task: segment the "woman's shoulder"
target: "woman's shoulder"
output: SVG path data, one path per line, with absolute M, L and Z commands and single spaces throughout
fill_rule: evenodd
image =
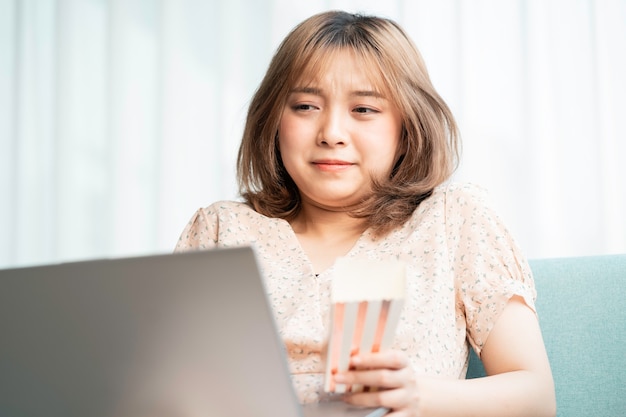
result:
M 198 208 L 194 214 L 193 218 L 202 218 L 207 221 L 218 222 L 233 220 L 237 220 L 249 218 L 265 217 L 258 213 L 249 205 L 244 202 L 235 200 L 218 200 L 206 206 Z
M 489 194 L 486 188 L 473 183 L 449 182 L 438 186 L 434 188 L 430 196 L 423 201 L 415 210 L 412 217 L 414 221 L 432 217 L 441 221 L 446 221 L 450 215 L 464 211 L 489 207 Z
M 487 189 L 477 184 L 469 182 L 448 182 L 450 183 L 445 183 L 435 188 L 431 197 L 455 203 L 466 204 L 469 202 L 485 202 L 488 198 L 489 193 Z
M 177 250 L 183 250 L 199 248 L 211 248 L 219 245 L 234 246 L 251 242 L 258 231 L 273 225 L 276 220 L 267 217 L 260 214 L 247 204 L 241 201 L 221 200 L 204 207 L 197 209 L 183 231 L 179 239 Z
M 468 183 L 452 182 L 440 186 L 435 189 L 432 196 L 433 200 L 440 205 L 445 222 L 449 225 L 456 223 L 462 225 L 467 223 L 500 222 L 500 217 L 497 211 L 487 188 L 474 183 Z
M 449 182 L 435 187 L 429 197 L 424 200 L 417 206 L 412 215 L 398 230 L 402 234 L 422 234 L 426 231 L 443 230 L 449 229 L 451 224 L 460 224 L 470 217 L 489 210 L 487 200 L 488 193 L 485 188 L 473 183 Z
M 241 201 L 231 200 L 219 200 L 208 205 L 198 210 L 207 214 L 210 213 L 218 214 L 227 213 L 240 213 L 238 212 L 245 213 L 254 211 L 249 205 Z
M 450 221 L 455 218 L 460 217 L 466 218 L 470 216 L 480 215 L 488 217 L 497 216 L 492 199 L 487 188 L 474 183 L 469 183 L 453 182 L 441 185 L 435 188 L 430 198 L 430 204 L 436 207 L 439 207 L 446 221 Z
M 221 200 L 213 203 L 197 211 L 196 215 L 204 218 L 206 222 L 212 223 L 221 227 L 227 226 L 233 230 L 254 230 L 258 228 L 271 227 L 283 221 L 277 218 L 268 217 L 258 212 L 248 204 L 242 201 L 230 200 Z

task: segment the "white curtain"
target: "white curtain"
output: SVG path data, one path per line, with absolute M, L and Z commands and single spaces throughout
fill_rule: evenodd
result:
M 626 154 L 626 0 L 399 0 L 395 1 L 179 0 L 0 0 L 0 267 L 104 257 L 170 252 L 193 210 L 219 199 L 236 199 L 234 162 L 247 104 L 279 42 L 295 24 L 314 13 L 333 8 L 392 17 L 407 29 L 424 55 L 435 85 L 458 118 L 464 141 L 463 162 L 454 180 L 479 183 L 490 191 L 493 202 L 529 257 L 571 256 L 626 252 L 626 169 L 622 161 Z

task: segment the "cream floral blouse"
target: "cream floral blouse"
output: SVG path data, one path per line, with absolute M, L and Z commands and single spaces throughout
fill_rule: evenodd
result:
M 381 260 L 398 258 L 407 264 L 407 298 L 398 326 L 393 348 L 406 352 L 417 374 L 459 379 L 464 377 L 467 368 L 469 343 L 479 353 L 507 301 L 514 295 L 520 295 L 533 310 L 536 293 L 530 269 L 519 249 L 495 212 L 486 204 L 485 193 L 476 186 L 468 184 L 453 184 L 437 187 L 429 198 L 423 201 L 406 223 L 383 238 L 375 240 L 369 231 L 364 232 L 346 257 Z M 324 365 L 321 357 L 328 331 L 330 304 L 330 282 L 333 276 L 333 267 L 316 276 L 310 263 L 290 225 L 285 220 L 265 217 L 241 202 L 223 201 L 198 210 L 185 228 L 176 247 L 177 251 L 253 245 L 258 256 L 279 330 L 286 347 L 293 382 L 301 402 L 315 402 L 322 394 Z

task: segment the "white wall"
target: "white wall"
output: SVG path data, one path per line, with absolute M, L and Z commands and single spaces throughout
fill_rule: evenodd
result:
M 246 107 L 278 43 L 295 24 L 314 13 L 334 7 L 392 17 L 404 26 L 422 51 L 435 84 L 458 118 L 464 141 L 464 160 L 455 180 L 476 182 L 491 190 L 492 199 L 529 257 L 568 256 L 626 252 L 626 170 L 620 160 L 626 153 L 626 81 L 626 0 L 547 0 L 329 1 L 81 0 L 0 0 L 0 267 L 109 256 L 120 256 L 171 251 L 182 228 L 195 209 L 216 200 L 235 198 L 234 161 Z

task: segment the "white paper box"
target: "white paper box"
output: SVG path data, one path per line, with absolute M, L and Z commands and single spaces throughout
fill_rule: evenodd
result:
M 404 303 L 406 289 L 406 274 L 404 262 L 396 261 L 377 261 L 340 258 L 335 265 L 335 272 L 331 288 L 332 296 L 330 332 L 326 355 L 325 391 L 339 393 L 363 391 L 371 388 L 359 386 L 348 386 L 341 384 L 335 384 L 332 375 L 348 369 L 350 357 L 362 352 L 377 352 L 390 346 L 393 340 L 396 328 Z

